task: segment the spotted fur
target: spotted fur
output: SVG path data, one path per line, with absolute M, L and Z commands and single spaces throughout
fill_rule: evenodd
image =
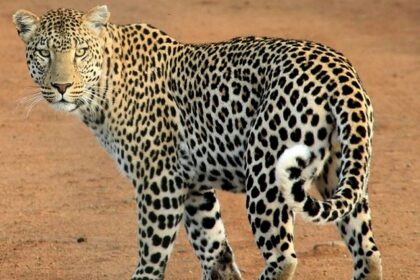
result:
M 13 16 L 20 37 L 26 44 L 27 62 L 31 76 L 40 87 L 46 100 L 57 109 L 75 114 L 88 126 L 135 187 L 138 209 L 139 263 L 131 279 L 163 279 L 166 266 L 179 225 L 183 220 L 190 240 L 202 267 L 202 279 L 241 279 L 220 215 L 220 208 L 214 189 L 219 188 L 229 191 L 247 193 L 246 207 L 252 232 L 267 264 L 258 279 L 292 279 L 297 262 L 293 241 L 294 212 L 300 213 L 308 220 L 315 223 L 335 222 L 353 257 L 354 265 L 353 279 L 382 279 L 380 255 L 373 238 L 368 202 L 367 185 L 371 155 L 373 114 L 371 103 L 352 65 L 343 55 L 323 45 L 306 41 L 251 37 L 234 39 L 226 42 L 196 45 L 179 43 L 159 30 L 146 24 L 116 25 L 108 23 L 109 13 L 105 5 L 85 13 L 68 9 L 50 11 L 40 18 L 22 9 Z M 325 200 L 319 200 L 306 193 L 313 181 Z

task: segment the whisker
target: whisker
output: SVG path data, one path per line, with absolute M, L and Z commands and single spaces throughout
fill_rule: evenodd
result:
M 110 87 L 106 86 L 101 86 L 93 84 L 88 84 L 85 86 L 89 88 L 102 89 L 107 89 Z
M 99 100 L 100 101 L 104 102 L 108 102 L 106 98 L 98 95 L 91 91 L 85 91 L 93 97 Z
M 27 108 L 28 108 L 26 114 L 26 118 L 27 120 L 29 116 L 34 107 L 38 104 L 43 100 L 43 97 L 41 96 L 39 97 L 38 98 L 33 100 L 33 102 L 29 104 Z
M 79 99 L 83 100 L 81 101 L 87 105 L 87 108 L 86 108 L 90 118 L 95 119 L 96 119 L 97 115 L 99 112 L 98 110 L 92 109 L 92 107 L 88 105 L 90 105 L 94 106 L 100 109 L 101 110 L 103 110 L 101 106 L 94 100 L 93 100 L 86 96 L 83 96 Z
M 91 97 L 85 95 L 81 97 L 86 101 L 90 102 L 92 105 L 97 107 L 102 110 L 103 110 L 103 106 L 98 103 L 97 100 L 96 100 Z
M 35 88 L 39 89 L 40 87 L 36 85 L 24 85 L 24 88 Z
M 101 93 L 94 91 L 97 89 L 91 88 L 85 88 L 84 90 L 91 93 L 95 95 L 99 95 Z
M 24 107 L 29 108 L 33 103 L 40 102 L 43 98 L 42 93 L 38 92 L 35 93 L 28 96 L 23 97 L 19 99 L 18 100 L 15 107 L 14 112 L 15 113 L 22 107 Z
M 100 105 L 96 100 L 92 99 L 86 98 L 87 101 L 90 101 L 91 105 L 95 106 L 96 107 L 101 110 L 104 110 L 103 106 Z
M 19 99 L 17 100 L 18 104 L 24 104 L 30 102 L 35 99 L 43 96 L 42 95 L 41 93 L 36 93 L 29 96 L 26 96 Z

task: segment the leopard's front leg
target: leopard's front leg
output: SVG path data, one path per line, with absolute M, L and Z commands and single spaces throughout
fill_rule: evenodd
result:
M 184 218 L 186 230 L 191 244 L 192 244 L 195 252 L 200 261 L 202 269 L 202 280 L 215 280 L 219 279 L 228 280 L 241 280 L 241 275 L 235 262 L 232 250 L 228 242 L 223 223 L 220 214 L 220 206 L 215 191 L 211 187 L 207 187 L 202 184 L 190 185 L 191 190 L 186 204 Z
M 136 187 L 137 191 L 138 221 L 139 231 L 138 229 L 140 246 L 139 251 L 139 260 L 137 268 L 132 276 L 132 280 L 146 280 L 163 279 L 165 270 L 179 226 L 180 221 L 182 220 L 184 209 L 184 202 L 187 197 L 187 191 L 181 179 L 172 172 L 162 172 L 161 175 L 150 178 L 146 178 Z

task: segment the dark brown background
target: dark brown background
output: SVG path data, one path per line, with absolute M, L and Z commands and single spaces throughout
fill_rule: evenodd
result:
M 327 44 L 345 53 L 357 68 L 366 88 L 373 100 L 376 116 L 376 132 L 374 144 L 374 156 L 370 188 L 376 238 L 383 255 L 384 273 L 385 279 L 418 279 L 420 274 L 419 171 L 420 102 L 418 93 L 420 73 L 420 2 L 416 0 L 396 1 L 365 0 L 349 1 L 277 1 L 273 0 L 249 1 L 184 0 L 180 1 L 89 1 L 75 0 L 53 1 L 3 1 L 0 7 L 0 279 L 128 279 L 135 266 L 137 252 L 135 207 L 132 188 L 120 175 L 113 163 L 86 128 L 75 118 L 54 111 L 41 102 L 26 118 L 26 107 L 18 105 L 21 98 L 35 92 L 26 69 L 23 44 L 17 36 L 11 21 L 11 14 L 21 7 L 40 14 L 52 8 L 69 7 L 85 10 L 97 4 L 107 3 L 115 23 L 147 22 L 159 27 L 183 42 L 204 42 L 222 40 L 242 35 L 257 35 L 309 39 Z M 344 247 L 324 245 L 340 239 L 333 226 L 315 226 L 304 223 L 298 218 L 296 230 L 296 246 L 300 261 L 295 279 L 349 279 L 352 271 L 351 258 Z M 243 196 L 218 192 L 229 237 L 245 279 L 255 279 L 264 265 L 253 241 L 245 214 Z M 182 228 L 167 271 L 167 279 L 199 279 L 199 266 Z M 76 243 L 81 236 L 87 242 Z

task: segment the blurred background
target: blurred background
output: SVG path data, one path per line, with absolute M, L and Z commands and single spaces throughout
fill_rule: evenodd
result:
M 118 172 L 113 162 L 99 146 L 86 127 L 75 118 L 52 110 L 42 101 L 31 109 L 30 95 L 37 91 L 30 79 L 26 68 L 24 46 L 16 32 L 11 18 L 16 9 L 24 8 L 42 16 L 47 10 L 63 7 L 87 10 L 96 5 L 107 4 L 111 12 L 111 21 L 119 24 L 141 22 L 150 23 L 182 42 L 202 42 L 219 41 L 239 36 L 255 35 L 312 40 L 326 44 L 342 52 L 352 61 L 373 101 L 376 116 L 373 164 L 369 187 L 373 218 L 373 225 L 378 245 L 383 253 L 384 279 L 418 279 L 420 274 L 420 221 L 419 216 L 420 186 L 420 112 L 419 84 L 420 73 L 420 2 L 416 0 L 379 0 L 365 1 L 311 0 L 291 1 L 269 0 L 259 1 L 243 0 L 222 1 L 214 0 L 142 1 L 22 0 L 12 1 L 0 0 L 0 279 L 129 279 L 137 260 L 136 214 L 132 187 Z M 295 245 L 299 259 L 296 279 L 350 279 L 352 269 L 351 258 L 344 246 L 331 244 L 341 239 L 333 226 L 315 226 L 303 223 L 298 217 L 296 229 Z M 247 220 L 243 196 L 219 192 L 225 225 L 244 279 L 256 279 L 263 266 L 263 262 L 254 242 Z M 200 268 L 182 227 L 167 271 L 166 280 L 199 279 Z

